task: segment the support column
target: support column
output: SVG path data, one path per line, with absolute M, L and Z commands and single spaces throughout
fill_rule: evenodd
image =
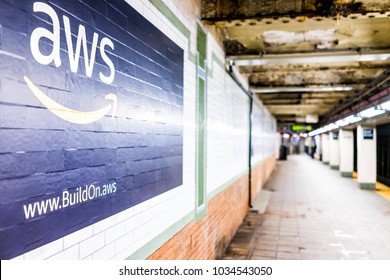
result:
M 340 162 L 339 147 L 338 132 L 331 132 L 329 137 L 330 147 L 330 155 L 329 164 L 332 170 L 333 169 L 338 170 Z
M 376 156 L 377 152 L 376 146 L 377 142 L 376 137 L 376 128 L 372 127 L 367 127 L 359 125 L 357 129 L 357 158 L 358 178 L 359 188 L 364 189 L 375 190 L 377 170 Z
M 314 135 L 315 146 L 316 144 L 316 150 L 314 156 L 316 159 L 321 160 L 322 160 L 321 155 L 322 143 L 320 135 L 316 135 L 315 137 Z
M 329 135 L 327 134 L 323 134 L 321 135 L 322 139 L 322 162 L 325 164 L 329 164 L 330 153 L 329 148 Z
M 354 149 L 353 136 L 353 131 L 344 130 L 340 130 L 339 133 L 339 139 L 340 161 L 340 171 L 342 176 L 344 177 L 348 177 L 352 178 L 353 170 L 353 160 L 354 156 L 353 153 Z

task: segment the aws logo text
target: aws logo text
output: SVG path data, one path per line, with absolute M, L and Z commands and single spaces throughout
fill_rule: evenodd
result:
M 30 49 L 35 60 L 42 65 L 47 65 L 53 63 L 57 67 L 61 67 L 60 46 L 61 38 L 60 19 L 56 12 L 52 7 L 45 3 L 39 2 L 33 3 L 33 11 L 39 13 L 44 13 L 49 16 L 52 22 L 52 30 L 39 27 L 33 30 L 30 39 Z M 66 107 L 52 99 L 48 96 L 26 76 L 23 77 L 27 85 L 32 92 L 48 110 L 60 118 L 66 121 L 77 124 L 88 124 L 100 120 L 112 109 L 112 117 L 114 117 L 117 104 L 117 98 L 115 94 L 107 93 L 105 99 L 111 100 L 113 103 L 94 111 L 83 112 L 71 109 Z M 96 57 L 97 47 L 99 39 L 99 35 L 94 31 L 90 52 L 88 49 L 87 35 L 84 25 L 78 25 L 78 32 L 76 38 L 75 49 L 73 43 L 70 20 L 67 16 L 63 15 L 62 17 L 70 68 L 72 72 L 77 74 L 82 50 L 84 59 L 85 71 L 86 76 L 91 78 L 93 73 Z M 114 50 L 114 44 L 109 38 L 103 37 L 100 41 L 99 47 L 101 59 L 105 62 L 109 69 L 109 73 L 98 72 L 101 81 L 107 84 L 111 84 L 115 76 L 115 68 L 113 62 L 106 53 L 106 49 Z M 40 46 L 43 40 L 52 42 L 52 48 L 50 53 L 42 53 Z
M 36 61 L 43 65 L 47 65 L 53 62 L 57 68 L 62 64 L 60 56 L 60 38 L 61 34 L 60 29 L 60 22 L 57 14 L 54 9 L 47 4 L 40 2 L 35 2 L 33 6 L 34 12 L 41 12 L 46 14 L 51 18 L 53 25 L 53 30 L 51 31 L 41 27 L 34 29 L 31 35 L 30 42 L 30 46 L 32 54 Z M 93 35 L 92 46 L 89 54 L 85 27 L 79 24 L 75 50 L 73 47 L 73 43 L 70 22 L 69 18 L 66 15 L 62 16 L 70 66 L 70 70 L 75 73 L 78 72 L 81 50 L 83 50 L 86 76 L 92 77 L 93 70 L 95 62 L 97 46 L 99 38 L 99 34 L 95 33 Z M 110 74 L 106 75 L 100 71 L 99 76 L 104 83 L 110 84 L 113 82 L 115 75 L 115 68 L 111 59 L 107 56 L 105 47 L 107 47 L 114 51 L 114 44 L 109 38 L 103 37 L 100 42 L 99 48 L 101 57 L 110 69 Z M 46 55 L 42 53 L 39 47 L 40 41 L 43 38 L 52 41 L 53 45 L 51 53 Z

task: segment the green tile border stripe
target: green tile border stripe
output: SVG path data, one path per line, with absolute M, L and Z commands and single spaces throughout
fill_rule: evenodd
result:
M 353 177 L 353 173 L 351 172 L 341 172 L 341 176 L 343 177 L 352 178 Z
M 147 258 L 164 244 L 176 234 L 183 228 L 191 221 L 192 221 L 194 216 L 194 212 L 192 211 L 186 215 L 181 219 L 167 229 L 145 245 L 139 249 L 133 254 L 126 258 L 126 260 L 143 260 Z
M 359 183 L 359 187 L 360 189 L 369 190 L 375 190 L 376 188 L 376 184 L 374 183 Z
M 230 186 L 232 185 L 244 176 L 247 176 L 249 171 L 250 170 L 246 169 L 230 179 L 231 180 L 228 180 L 217 188 L 208 194 L 208 198 L 209 200 L 213 198 Z M 259 160 L 253 164 L 252 165 L 252 170 L 256 168 L 267 160 L 271 157 L 275 156 L 276 155 L 272 154 L 270 155 L 264 159 Z
M 196 64 L 196 55 L 189 50 L 191 50 L 190 45 L 191 47 L 191 33 L 190 31 L 179 19 L 169 8 L 162 0 L 148 0 L 166 19 L 170 21 L 172 25 L 173 25 L 187 38 L 188 42 L 188 58 L 192 63 Z
M 224 69 L 225 65 L 225 64 L 213 51 L 212 56 L 212 58 L 213 62 L 217 62 L 215 63 L 223 69 Z
M 212 59 L 211 68 L 208 69 L 208 71 L 210 78 L 213 78 L 214 66 L 214 64 L 218 65 L 221 69 L 225 69 L 225 65 L 223 61 L 213 52 L 212 53 Z
M 230 186 L 236 182 L 244 176 L 245 176 L 248 174 L 248 170 L 244 170 L 246 171 L 243 171 L 237 175 L 228 180 L 224 183 L 209 193 L 207 195 L 208 201 L 210 200 L 226 189 Z
M 253 160 L 253 156 L 251 160 L 252 164 L 252 169 L 256 169 L 255 168 L 266 160 L 272 157 L 276 157 L 276 154 L 274 153 L 270 153 L 270 154 L 262 158 L 255 161 Z

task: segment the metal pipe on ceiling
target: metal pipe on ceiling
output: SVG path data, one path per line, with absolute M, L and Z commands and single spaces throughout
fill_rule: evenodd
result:
M 351 91 L 356 89 L 355 87 L 351 86 L 345 86 L 339 85 L 337 86 L 318 86 L 314 87 L 310 86 L 304 87 L 251 87 L 250 90 L 254 93 L 272 93 L 291 92 L 325 92 L 346 91 Z
M 341 52 L 313 53 L 285 54 L 280 54 L 278 55 L 274 54 L 258 56 L 227 56 L 226 61 L 230 63 L 233 62 L 237 66 L 246 66 L 269 65 L 294 64 L 326 63 L 338 62 L 381 61 L 390 59 L 390 49 L 376 51 L 364 52 L 357 51 Z

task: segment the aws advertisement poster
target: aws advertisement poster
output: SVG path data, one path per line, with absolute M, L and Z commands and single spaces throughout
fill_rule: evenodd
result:
M 183 50 L 122 0 L 99 1 L 89 0 L 24 1 L 0 0 L 0 259 L 10 259 L 80 229 L 176 187 L 182 185 L 183 147 Z

